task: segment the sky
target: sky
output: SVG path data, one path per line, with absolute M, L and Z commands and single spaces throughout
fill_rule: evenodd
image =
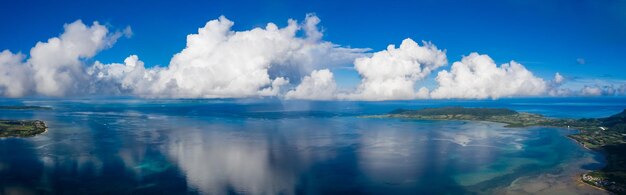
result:
M 0 93 L 9 97 L 38 96 L 72 96 L 88 93 L 97 95 L 104 92 L 100 88 L 120 88 L 106 93 L 147 97 L 219 98 L 225 97 L 278 96 L 285 98 L 314 99 L 380 100 L 429 98 L 494 98 L 521 96 L 542 96 L 625 95 L 626 66 L 620 57 L 626 55 L 626 1 L 430 1 L 115 1 L 18 1 L 6 0 L 0 2 L 0 40 L 0 50 L 5 50 L 4 61 L 0 59 L 0 72 L 10 76 L 0 79 Z M 209 49 L 211 42 L 200 37 L 192 48 L 188 35 L 197 34 L 211 20 L 233 22 L 225 34 L 224 44 Z M 68 38 L 81 32 L 69 33 L 65 25 L 78 21 L 86 28 L 98 27 L 87 33 L 106 32 L 97 43 L 85 44 L 81 51 L 68 51 L 76 48 L 62 46 L 75 44 L 80 39 Z M 282 40 L 254 42 L 254 36 L 265 37 L 270 35 L 252 32 L 238 37 L 235 32 L 248 32 L 256 28 L 267 30 L 267 23 L 274 23 L 278 29 L 288 31 L 288 19 L 297 20 L 294 35 L 278 35 Z M 50 43 L 49 38 L 62 37 L 60 48 L 37 49 L 39 55 L 34 53 L 37 42 Z M 135 71 L 134 76 L 125 73 L 132 72 L 125 60 L 133 54 L 142 65 L 142 72 Z M 317 21 L 314 31 L 306 27 L 307 21 Z M 48 58 L 63 53 L 69 59 Z M 237 42 L 242 37 L 253 38 L 246 43 Z M 388 50 L 390 43 L 398 49 Z

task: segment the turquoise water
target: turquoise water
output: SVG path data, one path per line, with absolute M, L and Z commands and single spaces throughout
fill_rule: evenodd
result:
M 356 117 L 365 114 L 381 114 L 397 108 L 409 109 L 453 105 L 480 107 L 506 107 L 517 110 L 539 113 L 554 117 L 604 117 L 626 108 L 626 100 L 615 98 L 590 99 L 512 99 L 493 101 L 416 101 L 384 102 L 318 102 L 263 100 L 146 100 L 126 99 L 104 100 L 0 100 L 1 105 L 14 105 L 19 104 L 49 106 L 54 110 L 24 111 L 0 110 L 0 119 L 44 119 L 50 128 L 47 133 L 31 138 L 0 138 L 0 192 L 82 194 L 152 194 L 156 193 L 177 194 L 183 193 L 194 194 L 382 194 L 460 194 L 483 193 L 508 186 L 517 179 L 547 173 L 558 174 L 564 165 L 575 163 L 582 159 L 597 159 L 580 165 L 582 169 L 596 169 L 602 166 L 602 158 L 598 154 L 584 149 L 565 136 L 574 130 L 547 128 L 506 128 L 499 123 L 456 121 L 413 121 L 393 119 L 369 119 Z

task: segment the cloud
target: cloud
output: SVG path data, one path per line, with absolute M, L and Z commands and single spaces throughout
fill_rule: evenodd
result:
M 383 100 L 406 99 L 414 99 L 420 97 L 427 97 L 428 92 L 426 88 L 421 88 L 417 93 L 415 90 L 415 82 L 424 78 L 433 70 L 447 64 L 447 60 L 445 51 L 439 50 L 435 45 L 425 42 L 421 46 L 411 39 L 404 39 L 398 49 L 393 45 L 389 45 L 386 50 L 380 51 L 375 53 L 370 57 L 357 58 L 354 63 L 356 71 L 360 74 L 362 80 L 355 93 L 340 94 L 340 98 L 354 100 Z
M 188 35 L 186 48 L 172 58 L 170 65 L 162 71 L 151 89 L 152 95 L 160 96 L 164 95 L 175 97 L 202 97 L 206 98 L 229 97 L 243 97 L 259 95 L 259 91 L 271 84 L 273 80 L 267 71 L 272 64 L 282 60 L 281 58 L 287 55 L 301 45 L 300 40 L 294 39 L 298 27 L 295 21 L 290 21 L 287 27 L 280 29 L 270 22 L 264 29 L 258 28 L 249 31 L 235 32 L 230 30 L 234 23 L 223 16 L 216 20 L 210 20 L 205 27 L 199 29 L 198 34 Z
M 586 64 L 586 60 L 583 58 L 577 58 L 576 60 L 577 64 L 583 65 Z
M 133 32 L 131 27 L 129 26 L 127 26 L 122 32 L 123 35 L 127 38 L 131 38 L 133 36 Z
M 58 37 L 52 38 L 45 42 L 38 42 L 35 47 L 31 49 L 29 63 L 33 68 L 36 87 L 35 89 L 37 93 L 49 96 L 62 96 L 71 91 L 78 91 L 85 78 L 82 59 L 91 58 L 99 51 L 108 47 L 112 46 L 121 34 L 118 33 L 110 34 L 105 26 L 95 22 L 91 26 L 87 26 L 79 20 L 70 24 L 64 25 L 65 32 Z
M 98 61 L 95 62 L 93 66 L 89 67 L 86 72 L 90 79 L 90 85 L 89 93 L 94 94 L 98 93 L 105 94 L 113 94 L 117 95 L 139 93 L 137 94 L 145 93 L 144 90 L 150 87 L 157 74 L 162 69 L 159 67 L 154 67 L 150 69 L 146 69 L 143 62 L 139 60 L 138 56 L 134 55 L 131 55 L 124 60 L 124 64 L 115 63 L 109 64 L 103 64 Z
M 552 80 L 546 81 L 535 76 L 521 64 L 513 61 L 497 66 L 489 56 L 472 53 L 452 65 L 451 69 L 438 72 L 436 79 L 437 84 L 432 91 L 416 84 L 447 63 L 446 53 L 427 41 L 421 45 L 410 39 L 403 40 L 399 47 L 390 44 L 385 50 L 369 53 L 369 49 L 345 47 L 323 40 L 324 34 L 318 23 L 322 21 L 313 14 L 307 14 L 303 22 L 290 19 L 285 27 L 281 27 L 269 22 L 265 27 L 239 31 L 231 30 L 235 23 L 223 16 L 208 22 L 195 33 L 187 36 L 185 48 L 174 56 L 167 66 L 146 66 L 137 55 L 128 56 L 123 63 L 106 64 L 96 61 L 92 65 L 86 64 L 101 51 L 111 47 L 122 36 L 129 38 L 134 35 L 130 26 L 114 32 L 97 22 L 87 25 L 80 20 L 64 25 L 64 32 L 58 36 L 36 44 L 27 55 L 6 50 L 0 52 L 0 95 L 8 97 L 19 97 L 33 95 L 53 96 L 108 95 L 126 95 L 153 98 L 235 98 L 273 96 L 295 99 L 327 100 L 331 99 L 376 101 L 383 100 L 400 100 L 422 98 L 467 98 L 476 99 L 542 95 L 563 96 L 618 95 L 626 93 L 626 83 L 585 83 L 572 87 L 565 83 L 570 81 L 557 72 Z M 338 92 L 338 87 L 331 70 L 353 66 L 362 79 L 355 90 Z M 579 58 L 577 62 L 584 65 L 585 59 Z
M 622 95 L 626 95 L 626 84 L 623 84 L 616 86 L 612 84 L 610 85 L 606 85 L 602 86 L 596 85 L 590 86 L 586 85 L 581 88 L 579 92 L 579 95 L 584 96 L 607 96 Z
M 84 66 L 83 61 L 92 57 L 98 52 L 113 45 L 122 34 L 119 32 L 110 33 L 106 27 L 95 22 L 90 26 L 85 25 L 82 21 L 78 20 L 72 23 L 64 25 L 64 32 L 58 37 L 51 38 L 46 42 L 39 42 L 30 50 L 30 57 L 26 60 L 24 55 L 20 54 L 13 54 L 6 50 L 2 52 L 2 58 L 0 61 L 0 71 L 6 76 L 1 80 L 7 80 L 11 82 L 0 81 L 0 85 L 3 89 L 3 95 L 13 97 L 23 96 L 28 94 L 35 93 L 47 96 L 62 96 L 68 93 L 76 94 L 81 93 L 87 80 L 84 70 Z
M 546 92 L 547 87 L 546 83 L 543 79 L 536 77 L 521 64 L 514 61 L 504 64 L 502 64 L 499 68 L 489 56 L 476 53 L 472 53 L 468 56 L 463 57 L 461 61 L 453 64 L 450 71 L 444 70 L 439 72 L 436 78 L 439 86 L 431 92 L 431 97 L 439 99 L 446 98 L 470 98 L 481 99 L 490 98 L 494 99 L 502 97 L 519 96 L 529 96 L 540 95 Z
M 555 72 L 554 81 L 553 79 L 554 83 L 559 84 L 563 83 L 564 82 L 564 78 L 558 71 L 556 74 Z
M 273 76 L 287 78 L 290 82 L 299 83 L 301 78 L 313 72 L 311 71 L 329 68 L 341 68 L 349 65 L 351 66 L 354 59 L 366 56 L 370 49 L 364 48 L 354 48 L 344 47 L 322 40 L 323 33 L 318 26 L 321 21 L 315 14 L 307 14 L 305 20 L 299 27 L 304 31 L 304 44 L 296 50 L 290 52 L 290 56 L 283 61 L 273 65 L 269 68 L 268 73 Z
M 7 97 L 19 97 L 24 95 L 27 91 L 33 84 L 32 80 L 29 79 L 32 71 L 28 65 L 23 63 L 25 56 L 20 53 L 14 54 L 7 50 L 5 50 L 0 53 L 0 94 Z
M 554 78 L 549 82 L 548 91 L 548 95 L 553 96 L 568 96 L 572 94 L 572 92 L 570 89 L 561 87 L 566 81 L 564 77 L 558 72 L 556 72 Z
M 326 69 L 317 71 L 313 71 L 310 75 L 303 78 L 301 83 L 293 90 L 287 92 L 285 96 L 286 99 L 299 99 L 322 100 L 335 99 L 336 83 L 333 77 L 333 73 Z
M 574 78 L 567 81 L 560 73 L 556 73 L 554 79 L 550 83 L 548 95 L 553 96 L 607 96 L 626 95 L 626 81 L 622 80 L 614 79 L 600 79 L 578 78 Z
M 601 88 L 597 86 L 585 86 L 580 90 L 581 95 L 586 96 L 598 96 L 602 95 L 602 91 L 603 92 Z
M 289 82 L 288 80 L 282 77 L 277 77 L 277 78 L 273 80 L 270 86 L 271 87 L 264 88 L 260 91 L 259 92 L 259 96 L 277 96 L 280 92 L 281 85 L 282 86 L 288 84 Z
M 188 34 L 186 48 L 174 56 L 168 66 L 146 68 L 138 56 L 132 55 L 125 59 L 123 63 L 104 64 L 97 61 L 91 66 L 84 64 L 100 51 L 110 47 L 122 36 L 131 37 L 133 34 L 130 26 L 118 32 L 109 32 L 108 28 L 95 22 L 90 26 L 83 24 L 80 20 L 64 26 L 64 31 L 60 36 L 36 44 L 31 50 L 29 58 L 19 53 L 15 54 L 5 49 L 0 55 L 0 72 L 3 76 L 0 80 L 0 92 L 3 96 L 16 97 L 28 95 L 58 96 L 91 94 L 102 95 L 132 95 L 144 97 L 203 98 L 232 98 L 281 95 L 281 86 L 289 85 L 290 80 L 298 81 L 305 75 L 316 69 L 342 66 L 351 62 L 356 58 L 365 56 L 368 49 L 344 47 L 322 40 L 323 34 L 318 27 L 320 19 L 313 14 L 308 14 L 302 24 L 290 19 L 287 26 L 281 28 L 270 22 L 263 28 L 256 28 L 245 31 L 236 31 L 230 30 L 235 23 L 222 16 L 218 19 L 210 21 L 195 34 Z
M 318 24 L 319 24 L 321 20 L 313 14 L 310 13 L 306 15 L 305 23 L 304 21 L 303 27 L 307 38 L 307 39 L 314 42 L 321 40 L 323 34 L 318 28 Z
M 218 19 L 210 21 L 195 34 L 188 35 L 186 48 L 174 56 L 167 67 L 147 70 L 139 76 L 143 79 L 126 79 L 136 83 L 134 85 L 119 79 L 122 77 L 107 72 L 119 69 L 105 65 L 98 69 L 101 75 L 112 75 L 107 78 L 99 78 L 103 80 L 117 81 L 119 86 L 125 87 L 133 94 L 146 97 L 203 98 L 233 98 L 267 96 L 277 96 L 280 92 L 280 87 L 289 83 L 290 78 L 300 79 L 302 73 L 307 71 L 323 61 L 327 66 L 337 65 L 363 55 L 364 49 L 343 48 L 329 42 L 321 41 L 322 34 L 317 27 L 320 19 L 309 13 L 301 25 L 294 20 L 289 20 L 286 27 L 280 28 L 272 23 L 268 23 L 265 28 L 256 28 L 246 31 L 232 31 L 233 22 L 222 16 Z M 296 36 L 300 30 L 304 30 L 305 37 Z M 271 71 L 272 67 L 282 71 Z

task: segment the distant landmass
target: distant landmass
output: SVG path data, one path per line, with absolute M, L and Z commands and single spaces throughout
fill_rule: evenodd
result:
M 428 108 L 416 110 L 397 109 L 387 114 L 380 115 L 364 116 L 370 118 L 395 118 L 421 120 L 458 120 L 487 121 L 507 124 L 506 127 L 519 127 L 542 126 L 575 129 L 579 130 L 578 134 L 568 136 L 586 147 L 600 152 L 606 155 L 607 164 L 604 168 L 582 175 L 581 180 L 587 183 L 619 194 L 626 193 L 626 109 L 622 112 L 606 118 L 562 119 L 545 117 L 539 114 L 520 112 L 504 108 L 476 108 L 454 107 L 444 107 L 440 108 Z
M 52 110 L 52 108 L 51 107 L 37 106 L 0 106 L 0 110 Z

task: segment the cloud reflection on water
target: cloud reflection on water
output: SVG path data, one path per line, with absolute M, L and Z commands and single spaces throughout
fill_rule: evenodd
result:
M 430 121 L 409 121 L 378 119 L 365 119 L 348 116 L 316 117 L 301 115 L 290 117 L 259 118 L 187 115 L 192 112 L 165 114 L 144 109 L 157 109 L 148 107 L 125 110 L 106 109 L 90 111 L 83 109 L 62 111 L 31 116 L 24 114 L 25 118 L 36 117 L 48 121 L 52 130 L 43 135 L 26 139 L 0 139 L 0 190 L 15 190 L 25 192 L 92 192 L 97 191 L 115 193 L 182 193 L 225 194 L 233 192 L 253 194 L 338 193 L 409 193 L 418 191 L 426 193 L 449 192 L 462 193 L 477 189 L 470 186 L 505 175 L 522 176 L 525 172 L 515 169 L 530 164 L 550 169 L 550 163 L 560 163 L 570 160 L 561 156 L 543 159 L 542 155 L 571 145 L 554 145 L 553 139 L 566 139 L 554 134 L 537 134 L 530 130 L 509 129 L 493 123 Z M 551 161 L 542 165 L 542 160 Z

